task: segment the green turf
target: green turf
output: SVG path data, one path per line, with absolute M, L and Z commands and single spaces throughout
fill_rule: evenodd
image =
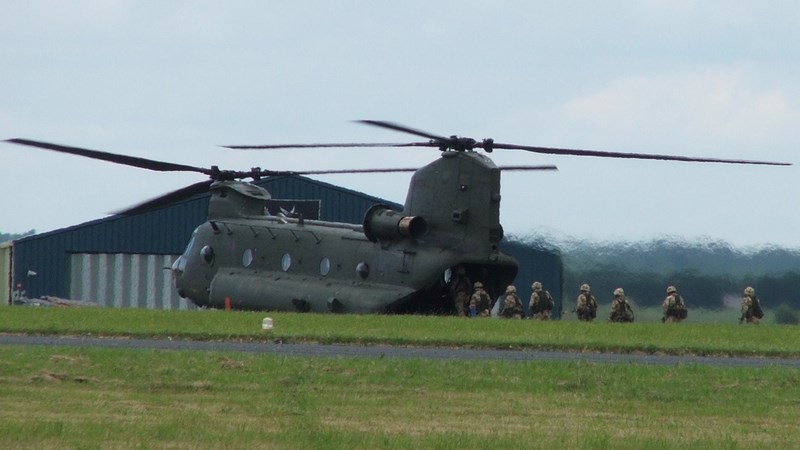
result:
M 732 323 L 698 323 L 664 324 L 657 322 L 622 324 L 599 321 L 588 323 L 567 320 L 546 322 L 527 320 L 475 319 L 428 316 L 340 315 L 284 313 L 228 312 L 215 310 L 165 311 L 137 309 L 89 308 L 48 308 L 0 307 L 0 332 L 40 334 L 68 334 L 146 337 L 150 336 L 212 340 L 232 339 L 295 342 L 349 343 L 430 346 L 459 346 L 493 348 L 544 349 L 713 355 L 800 357 L 800 326 L 762 324 L 757 326 Z M 274 320 L 274 328 L 269 331 L 262 330 L 262 319 L 267 316 Z
M 564 362 L 442 361 L 373 358 L 322 358 L 270 356 L 237 353 L 8 346 L 0 346 L 0 446 L 7 448 L 451 448 L 790 448 L 800 441 L 800 372 L 776 366 L 758 369 L 685 366 L 602 365 Z
M 410 448 L 793 448 L 800 442 L 800 370 L 780 367 L 748 368 L 687 365 L 664 366 L 523 361 L 439 361 L 381 358 L 318 358 L 235 353 L 22 346 L 0 346 L 0 448 L 62 449 L 125 448 Z M 350 316 L 280 313 L 0 307 L 0 332 L 229 340 L 463 346 L 489 348 L 545 348 L 796 357 L 800 354 L 800 330 L 794 326 L 691 323 L 672 325 L 657 323 L 628 324 L 483 320 L 422 316 Z M 260 328 L 265 315 L 274 318 L 275 329 L 266 332 Z

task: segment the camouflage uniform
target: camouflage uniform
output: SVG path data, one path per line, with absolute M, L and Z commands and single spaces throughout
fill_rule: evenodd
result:
M 578 296 L 577 303 L 575 310 L 579 320 L 584 321 L 591 321 L 596 318 L 597 304 L 595 297 L 590 292 L 590 286 L 584 283 L 581 287 L 581 294 Z
M 740 324 L 744 321 L 749 324 L 759 324 L 762 317 L 763 319 L 763 311 L 761 307 L 759 299 L 756 297 L 754 289 L 751 286 L 744 289 L 744 295 L 741 307 L 741 315 L 739 319 Z
M 523 310 L 521 302 L 517 294 L 515 286 L 509 285 L 506 290 L 505 296 L 501 317 L 508 318 L 522 319 L 523 315 Z
M 662 322 L 679 323 L 687 317 L 688 312 L 682 297 L 677 292 L 675 286 L 669 286 L 667 289 L 667 296 L 662 303 L 662 309 L 663 313 Z
M 533 292 L 531 295 L 529 305 L 531 313 L 535 319 L 542 320 L 550 320 L 554 301 L 549 291 L 543 290 L 541 282 L 535 281 L 532 285 Z
M 630 303 L 626 300 L 624 292 L 622 288 L 617 288 L 614 292 L 615 297 L 612 301 L 610 314 L 609 317 L 609 321 L 614 322 L 634 322 L 634 316 Z
M 484 289 L 482 282 L 475 282 L 473 286 L 474 290 L 469 302 L 470 312 L 470 316 L 475 317 L 489 317 L 492 304 L 489 294 Z
M 458 266 L 456 269 L 456 273 L 451 280 L 450 287 L 451 293 L 458 316 L 463 316 L 467 315 L 467 309 L 471 294 L 472 288 L 472 283 L 466 274 L 466 269 L 462 266 Z

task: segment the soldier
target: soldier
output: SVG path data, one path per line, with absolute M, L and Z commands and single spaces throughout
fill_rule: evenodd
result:
M 473 286 L 474 291 L 470 299 L 469 305 L 470 317 L 489 317 L 492 303 L 489 294 L 484 289 L 482 282 L 475 282 Z
M 578 296 L 577 303 L 575 310 L 579 320 L 584 321 L 591 321 L 596 318 L 597 304 L 595 297 L 590 292 L 590 286 L 584 283 L 581 287 L 581 294 Z
M 763 311 L 759 300 L 756 296 L 753 288 L 748 286 L 744 291 L 744 295 L 741 306 L 741 315 L 739 320 L 740 325 L 744 321 L 749 324 L 759 324 L 761 318 L 763 318 Z
M 27 294 L 23 287 L 24 286 L 19 282 L 13 292 L 13 299 L 12 304 L 25 304 L 27 301 Z
M 523 308 L 514 285 L 509 285 L 505 292 L 505 297 L 501 315 L 501 317 L 508 318 L 522 319 L 523 315 Z
M 624 292 L 622 288 L 617 288 L 614 292 L 614 299 L 612 300 L 609 321 L 614 322 L 634 322 L 634 317 L 630 303 L 626 300 Z
M 455 274 L 451 280 L 450 284 L 451 296 L 453 299 L 458 316 L 462 317 L 466 315 L 469 300 L 471 295 L 472 287 L 472 283 L 466 273 L 466 269 L 462 265 L 458 265 L 455 270 Z
M 663 313 L 662 322 L 667 322 L 678 323 L 687 318 L 688 312 L 684 301 L 680 295 L 677 292 L 675 286 L 669 286 L 667 289 L 667 296 L 662 303 L 662 307 Z
M 549 291 L 543 290 L 541 282 L 535 281 L 532 285 L 533 292 L 531 295 L 529 306 L 534 319 L 543 320 L 550 320 L 554 303 L 552 297 Z

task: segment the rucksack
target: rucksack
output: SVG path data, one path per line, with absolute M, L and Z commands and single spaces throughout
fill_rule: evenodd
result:
M 627 301 L 624 301 L 621 316 L 621 321 L 626 322 L 632 322 L 634 321 L 634 317 L 632 309 L 630 305 Z
M 539 311 L 544 311 L 553 309 L 553 299 L 548 291 L 542 291 L 537 304 Z
M 585 303 L 583 308 L 576 309 L 576 314 L 577 312 L 579 318 L 583 320 L 588 320 L 596 318 L 597 306 L 596 300 L 593 296 L 589 295 L 585 295 Z
M 584 320 L 588 320 L 596 318 L 596 309 L 592 309 L 588 307 L 585 308 L 577 310 L 577 312 L 579 319 Z
M 762 319 L 764 315 L 763 310 L 757 297 L 754 296 L 752 299 L 753 301 L 750 311 L 751 315 L 759 319 Z
M 586 309 L 592 311 L 592 317 L 596 317 L 596 311 L 598 306 L 596 300 L 592 295 L 588 295 L 586 298 Z
M 683 300 L 681 296 L 677 294 L 674 294 L 674 302 L 668 306 L 666 314 L 673 317 L 680 319 L 686 319 L 688 316 L 688 311 Z
M 547 310 L 551 310 L 553 306 L 553 302 L 551 297 L 548 291 L 539 291 L 538 293 L 534 292 L 537 296 L 538 300 L 535 304 L 531 304 L 531 313 L 534 314 L 540 313 Z

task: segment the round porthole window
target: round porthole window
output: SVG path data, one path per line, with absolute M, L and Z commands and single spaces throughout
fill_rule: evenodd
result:
M 358 274 L 362 279 L 366 279 L 369 275 L 369 268 L 368 264 L 364 262 L 359 262 L 356 268 L 357 275 Z
M 214 251 L 212 247 L 207 245 L 203 247 L 202 247 L 200 251 L 200 254 L 203 259 L 206 263 L 211 264 L 214 258 Z
M 254 258 L 254 254 L 253 250 L 249 249 L 245 249 L 242 256 L 242 265 L 245 267 L 249 267 L 252 263 Z
M 319 267 L 320 273 L 322 276 L 326 276 L 330 271 L 331 267 L 331 263 L 328 257 L 323 257 L 320 262 L 320 266 Z
M 281 266 L 283 271 L 288 271 L 290 268 L 292 263 L 292 259 L 290 254 L 287 253 L 282 256 L 281 261 Z

